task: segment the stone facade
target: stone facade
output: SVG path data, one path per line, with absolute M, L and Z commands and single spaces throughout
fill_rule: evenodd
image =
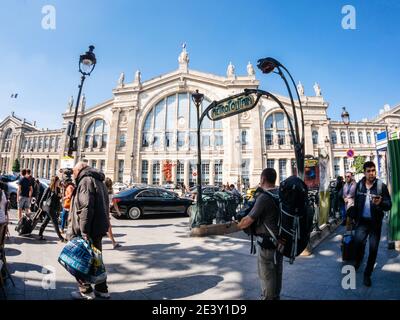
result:
M 208 103 L 242 92 L 246 88 L 258 88 L 259 84 L 252 65 L 248 63 L 246 75 L 236 75 L 233 64 L 229 63 L 226 76 L 219 76 L 189 69 L 189 56 L 185 45 L 178 59 L 179 64 L 177 70 L 143 82 L 140 71 L 136 71 L 132 82 L 125 82 L 125 75 L 120 77 L 111 99 L 88 109 L 83 102 L 78 109 L 77 123 L 79 134 L 78 150 L 75 155 L 79 160 L 86 159 L 90 164 L 105 172 L 110 178 L 128 183 L 164 184 L 168 175 L 173 182 L 184 182 L 186 186 L 195 183 L 197 157 L 194 120 L 196 111 L 189 94 L 197 90 L 205 95 L 204 108 Z M 279 107 L 274 101 L 262 98 L 255 108 L 247 112 L 214 123 L 208 122 L 202 132 L 202 169 L 206 184 L 225 183 L 256 185 L 263 167 L 275 167 L 279 181 L 292 174 L 294 159 L 293 147 L 290 143 L 288 123 Z M 328 103 L 323 98 L 319 84 L 314 86 L 315 96 L 304 95 L 304 87 L 299 83 L 304 113 L 306 153 L 317 157 L 321 152 L 329 154 L 329 169 L 331 178 L 338 174 L 343 175 L 351 161 L 345 157 L 350 144 L 356 154 L 376 159 L 375 134 L 386 129 L 397 129 L 400 124 L 400 106 L 391 109 L 385 108 L 374 121 L 351 122 L 347 130 L 343 123 L 330 120 L 327 116 Z M 73 118 L 74 110 L 70 101 L 63 116 L 63 130 L 39 130 L 35 125 L 20 119 L 13 114 L 0 122 L 0 172 L 10 172 L 15 159 L 20 159 L 22 167 L 31 167 L 35 176 L 48 178 L 57 172 L 62 158 L 67 152 L 68 143 L 65 128 Z M 288 97 L 278 96 L 292 117 L 292 108 Z M 296 116 L 301 117 L 298 108 Z

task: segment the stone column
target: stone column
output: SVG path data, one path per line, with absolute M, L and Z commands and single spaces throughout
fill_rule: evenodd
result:
M 274 159 L 274 168 L 277 174 L 277 184 L 279 184 L 280 180 L 279 164 L 279 159 Z
M 190 175 L 189 168 L 189 160 L 184 160 L 184 182 L 185 186 L 189 186 L 189 173 Z
M 210 178 L 210 185 L 214 185 L 215 183 L 215 172 L 214 168 L 215 164 L 215 160 L 210 160 L 209 165 L 210 167 L 209 168 L 210 174 L 209 172 Z
M 292 171 L 291 160 L 290 157 L 288 160 L 287 158 L 286 167 L 286 176 L 289 177 L 292 175 Z
M 340 171 L 339 175 L 344 176 L 345 172 L 344 161 L 344 157 L 340 157 L 340 162 L 339 160 L 340 166 Z
M 263 149 L 262 145 L 263 143 L 263 139 L 264 125 L 257 125 L 261 124 L 260 113 L 260 107 L 256 107 L 251 110 L 250 113 L 251 120 L 254 125 L 249 129 L 249 133 L 251 141 L 250 140 L 250 145 L 252 149 L 252 161 L 253 169 L 250 175 L 249 180 L 250 186 L 257 185 L 259 181 L 259 178 L 264 166 L 263 163 L 264 158 L 263 157 Z
M 128 110 L 128 124 L 126 141 L 125 164 L 125 172 L 129 175 L 129 180 L 132 173 L 133 182 L 138 182 L 140 174 L 139 171 L 139 166 L 135 164 L 135 159 L 139 158 L 139 154 L 136 154 L 137 147 L 137 143 L 134 141 L 139 141 L 136 136 L 136 132 L 139 130 L 136 127 L 136 123 L 137 107 L 130 107 Z M 132 153 L 134 156 L 133 161 L 131 158 Z
M 312 133 L 311 122 L 306 120 L 304 129 L 305 137 L 305 155 L 311 155 L 315 154 L 313 152 Z
M 116 181 L 118 177 L 117 159 L 116 154 L 116 149 L 118 134 L 119 121 L 120 109 L 113 107 L 112 110 L 112 117 L 110 130 L 109 137 L 106 150 L 106 159 L 107 157 L 106 166 L 106 173 L 105 171 L 106 176 L 111 177 L 111 179 Z M 126 172 L 126 170 L 123 171 Z
M 55 163 L 56 159 L 54 158 L 50 159 L 52 160 L 51 165 L 50 174 L 52 175 L 56 174 L 54 175 L 57 175 L 57 172 L 55 172 Z
M 172 164 L 172 180 L 174 184 L 177 184 L 177 161 L 173 161 Z
M 148 169 L 149 167 L 148 174 L 148 184 L 151 185 L 152 185 L 153 177 L 153 160 L 148 160 Z

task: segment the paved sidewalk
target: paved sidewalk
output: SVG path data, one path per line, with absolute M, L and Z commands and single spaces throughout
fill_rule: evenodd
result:
M 137 221 L 112 219 L 114 235 L 123 246 L 116 250 L 112 249 L 110 240 L 104 238 L 103 253 L 109 276 L 109 289 L 113 299 L 258 299 L 260 290 L 257 273 L 256 256 L 250 255 L 250 242 L 243 232 L 225 236 L 216 236 L 204 238 L 192 238 L 188 236 L 188 218 L 176 216 L 156 216 Z M 357 290 L 343 290 L 341 284 L 343 275 L 340 253 L 341 227 L 318 247 L 311 256 L 297 258 L 293 265 L 284 262 L 284 276 L 282 294 L 282 299 L 400 299 L 400 252 L 387 250 L 386 227 L 383 231 L 376 268 L 372 278 L 372 288 L 366 288 L 362 284 L 363 265 L 357 275 Z M 16 284 L 15 289 L 8 280 L 6 289 L 9 299 L 70 299 L 70 291 L 77 289 L 74 280 L 58 263 L 57 259 L 63 245 L 57 242 L 51 223 L 44 234 L 48 241 L 44 242 L 37 240 L 38 229 L 34 231 L 32 237 L 18 237 L 14 230 L 16 219 L 10 227 L 11 237 L 6 244 L 7 257 L 10 271 Z M 44 266 L 55 271 L 56 289 L 44 290 L 42 286 Z

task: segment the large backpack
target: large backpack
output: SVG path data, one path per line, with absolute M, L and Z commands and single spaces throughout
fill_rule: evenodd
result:
M 308 195 L 308 187 L 301 179 L 296 176 L 291 176 L 285 180 L 280 184 L 279 191 L 280 208 L 281 208 L 280 220 L 278 224 L 279 230 L 278 238 L 284 245 L 282 254 L 290 259 L 290 263 L 293 263 L 295 257 L 301 254 L 307 246 L 309 242 L 313 223 L 313 211 L 309 204 Z
M 262 191 L 272 197 L 279 208 L 278 233 L 276 236 L 264 223 L 264 225 L 267 230 L 266 236 L 268 241 L 272 241 L 278 249 L 284 256 L 290 258 L 289 262 L 292 264 L 295 258 L 304 251 L 309 241 L 313 223 L 313 212 L 309 204 L 308 197 L 308 187 L 301 179 L 296 176 L 291 176 L 282 182 L 279 187 L 279 196 L 271 192 Z M 255 253 L 255 248 L 252 237 L 257 236 L 255 230 L 259 222 L 255 221 L 250 227 L 244 230 L 245 233 L 251 236 L 251 253 Z M 256 199 L 248 202 L 238 215 L 238 220 L 249 214 L 255 203 Z

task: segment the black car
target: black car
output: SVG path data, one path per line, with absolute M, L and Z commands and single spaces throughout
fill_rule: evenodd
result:
M 145 214 L 176 213 L 180 213 L 190 215 L 190 208 L 193 202 L 192 200 L 179 197 L 176 193 L 161 188 L 144 187 L 140 188 L 133 188 L 122 191 L 113 197 L 113 204 L 118 206 L 120 213 L 133 220 L 139 219 L 141 217 Z M 114 205 L 111 208 L 111 212 L 114 216 L 118 213 Z

